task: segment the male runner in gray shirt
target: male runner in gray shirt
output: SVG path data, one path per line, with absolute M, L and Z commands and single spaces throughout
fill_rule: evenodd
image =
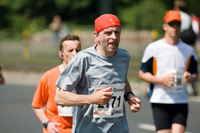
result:
M 73 58 L 58 79 L 56 84 L 60 89 L 56 95 L 55 100 L 58 105 L 65 106 L 74 106 L 73 111 L 73 126 L 72 133 L 129 133 L 128 123 L 127 123 L 125 107 L 124 102 L 124 95 L 130 106 L 130 110 L 135 113 L 139 111 L 141 106 L 141 101 L 132 93 L 130 85 L 127 79 L 127 74 L 130 58 L 129 53 L 125 50 L 118 48 L 120 39 L 121 29 L 121 25 L 119 19 L 115 16 L 111 14 L 105 14 L 98 17 L 95 21 L 95 30 L 94 32 L 95 40 L 99 43 L 91 47 L 80 52 L 75 56 Z M 72 93 L 75 88 L 76 94 Z

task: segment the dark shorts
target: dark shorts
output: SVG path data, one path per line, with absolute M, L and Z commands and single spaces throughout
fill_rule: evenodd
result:
M 188 115 L 188 104 L 163 104 L 151 103 L 153 113 L 154 121 L 156 127 L 156 131 L 164 129 L 171 129 L 171 125 L 174 123 L 177 123 L 182 125 L 186 127 Z

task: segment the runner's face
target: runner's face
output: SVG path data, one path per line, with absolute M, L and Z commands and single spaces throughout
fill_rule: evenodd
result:
M 106 56 L 113 56 L 115 53 L 119 45 L 120 39 L 121 30 L 120 27 L 116 26 L 112 26 L 114 27 L 109 27 L 100 32 L 99 33 L 98 38 L 98 42 L 103 50 Z
M 69 62 L 75 55 L 76 54 L 81 50 L 80 43 L 79 41 L 75 40 L 66 40 L 68 41 L 64 41 L 63 44 L 63 49 L 62 56 L 63 54 L 62 60 L 63 58 L 64 63 L 68 64 Z
M 170 36 L 175 37 L 179 37 L 180 31 L 180 26 L 181 28 L 180 21 L 172 21 L 170 22 L 169 22 L 165 24 L 164 25 L 165 28 L 164 29 L 166 33 Z

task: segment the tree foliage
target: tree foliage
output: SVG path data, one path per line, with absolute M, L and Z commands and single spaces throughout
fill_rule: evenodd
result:
M 32 32 L 48 28 L 48 24 L 51 22 L 54 15 L 60 15 L 64 23 L 66 22 L 72 25 L 93 25 L 95 18 L 104 13 L 113 13 L 119 17 L 123 25 L 130 25 L 137 30 L 146 29 L 150 30 L 155 29 L 159 31 L 163 31 L 161 26 L 163 17 L 166 10 L 173 9 L 173 4 L 174 0 L 42 0 L 38 1 L 32 0 L 0 0 L 0 32 L 4 32 L 4 35 L 10 36 L 14 33 L 21 33 L 23 29 L 28 29 Z M 197 0 L 185 0 L 188 6 L 186 11 L 189 13 L 194 13 L 198 16 L 200 16 L 200 8 Z M 110 9 L 106 11 L 105 7 Z
M 133 26 L 135 30 L 145 29 L 149 30 L 156 29 L 160 31 L 162 31 L 162 26 L 161 26 L 163 22 L 163 17 L 165 13 L 166 9 L 164 5 L 159 1 L 161 0 L 152 0 L 154 1 L 147 0 L 143 0 L 143 1 L 134 5 L 128 8 L 124 8 L 123 10 L 120 10 L 119 16 L 124 24 L 128 24 Z

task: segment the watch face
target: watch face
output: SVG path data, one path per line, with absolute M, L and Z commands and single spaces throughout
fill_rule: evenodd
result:
M 43 125 L 43 127 L 45 127 L 46 129 L 47 126 L 45 122 Z

